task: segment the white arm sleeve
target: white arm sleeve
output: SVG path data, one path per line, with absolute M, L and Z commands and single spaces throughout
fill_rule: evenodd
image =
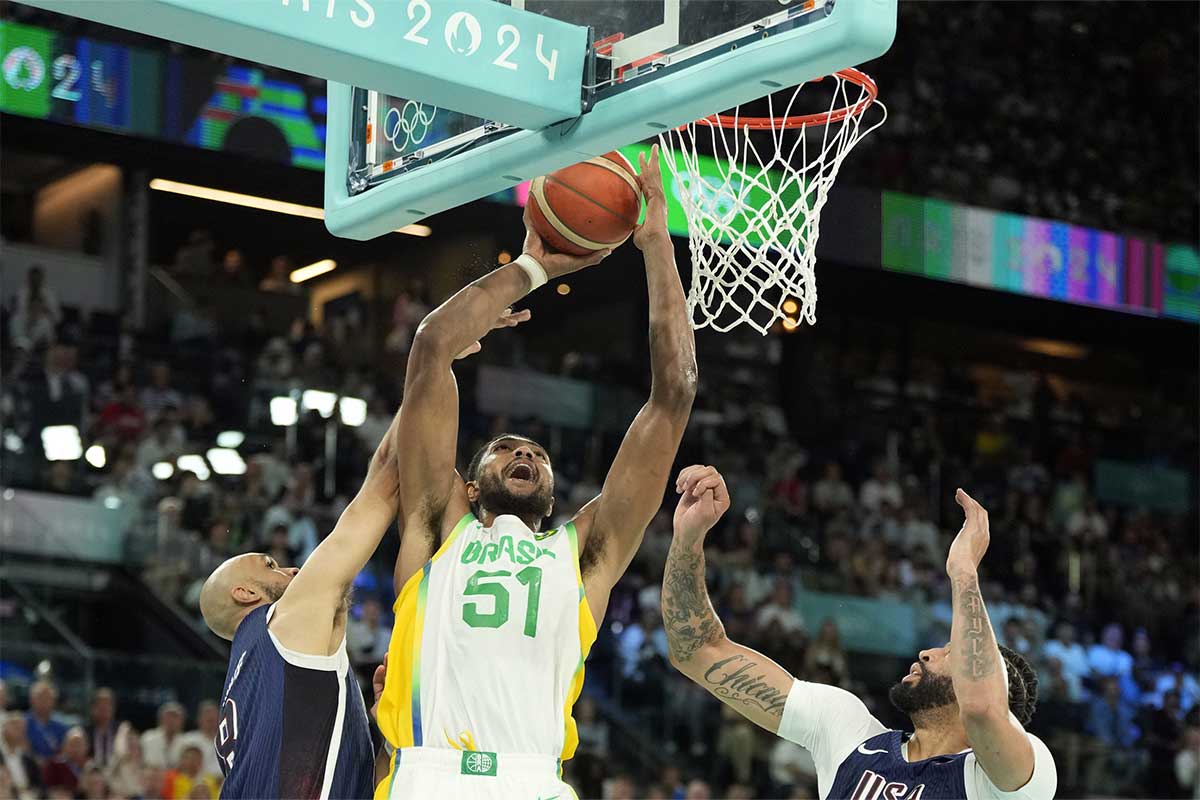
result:
M 1029 781 L 1023 786 L 1011 792 L 1003 791 L 996 787 L 978 762 L 973 752 L 968 755 L 966 764 L 967 800 L 1052 800 L 1057 789 L 1057 774 L 1052 755 L 1047 747 L 1037 736 L 1027 733 L 1035 756 L 1034 770 Z
M 778 730 L 780 736 L 809 750 L 816 766 L 820 795 L 824 797 L 836 774 L 838 768 L 847 755 L 864 741 L 888 729 L 872 716 L 861 700 L 851 693 L 837 687 L 796 680 L 790 690 Z

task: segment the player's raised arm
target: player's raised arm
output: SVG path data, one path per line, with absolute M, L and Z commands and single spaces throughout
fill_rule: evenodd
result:
M 1029 782 L 1034 771 L 1035 757 L 1029 738 L 1009 710 L 1009 684 L 1004 661 L 998 648 L 981 594 L 977 569 L 991 539 L 986 509 L 959 488 L 955 499 L 965 511 L 965 520 L 950 549 L 946 566 L 952 585 L 953 616 L 950 649 L 951 675 L 962 721 L 979 763 L 995 786 L 1002 791 L 1014 791 Z
M 398 484 L 394 454 L 395 436 L 404 412 L 398 411 L 372 457 L 364 482 L 339 519 L 334 529 L 313 552 L 279 599 L 271 623 L 271 630 L 284 646 L 301 653 L 323 655 L 335 652 L 341 641 L 334 633 L 345 597 L 355 577 L 371 557 L 398 511 Z
M 471 283 L 434 310 L 419 325 L 409 355 L 404 394 L 405 412 L 398 435 L 404 446 L 399 449 L 400 497 L 405 513 L 405 534 L 424 529 L 427 534 L 438 538 L 468 510 L 465 491 L 455 472 L 459 402 L 456 382 L 450 366 L 458 355 L 473 347 L 513 303 L 547 281 L 599 262 L 608 252 L 603 250 L 583 258 L 547 252 L 537 235 L 528 230 L 523 256 Z
M 692 680 L 750 720 L 773 733 L 778 732 L 785 705 L 795 680 L 786 670 L 762 654 L 729 640 L 708 596 L 705 579 L 704 537 L 729 507 L 729 495 L 722 476 L 711 466 L 693 466 L 682 470 L 675 486 L 681 496 L 674 517 L 674 532 L 663 579 L 661 604 L 671 663 Z
M 697 372 L 694 338 L 667 224 L 666 203 L 658 159 L 658 145 L 653 146 L 649 160 L 639 155 L 640 174 L 637 179 L 647 202 L 645 222 L 634 232 L 634 242 L 644 255 L 649 299 L 649 332 L 652 379 L 650 398 L 634 419 L 609 470 L 600 496 L 581 511 L 579 521 L 584 528 L 585 546 L 597 555 L 603 581 L 609 589 L 626 569 L 641 542 L 646 527 L 661 506 L 663 494 L 690 412 L 696 389 Z

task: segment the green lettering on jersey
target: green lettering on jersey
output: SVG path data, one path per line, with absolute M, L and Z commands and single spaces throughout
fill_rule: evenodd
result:
M 504 535 L 500 541 L 500 547 L 502 552 L 507 555 L 510 561 L 516 561 L 513 544 L 513 538 L 509 535 Z
M 500 550 L 500 545 L 495 542 L 485 544 L 483 552 L 483 561 L 490 562 L 494 562 L 498 557 Z
M 468 543 L 462 552 L 461 563 L 468 564 L 479 560 L 483 549 L 483 545 L 479 541 L 475 540 Z
M 531 542 L 527 540 L 523 540 L 517 543 L 517 555 L 516 559 L 519 564 L 526 565 L 531 563 L 538 555 L 536 546 Z

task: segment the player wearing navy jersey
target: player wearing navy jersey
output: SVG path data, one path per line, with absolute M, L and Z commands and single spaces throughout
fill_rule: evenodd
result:
M 910 670 L 890 691 L 891 702 L 912 719 L 912 734 L 888 729 L 872 716 L 861 700 L 841 688 L 796 680 L 771 659 L 729 640 L 711 605 L 705 585 L 704 537 L 729 506 L 728 492 L 720 474 L 712 467 L 694 466 L 681 471 L 675 488 L 682 495 L 674 516 L 674 533 L 662 586 L 662 607 L 672 663 L 691 679 L 755 723 L 810 750 L 816 766 L 819 797 L 861 800 L 1050 800 L 1058 783 L 1053 758 L 1042 741 L 1024 730 L 1036 705 L 1037 676 L 1019 654 L 997 645 L 980 591 L 977 570 L 990 538 L 987 511 L 960 489 L 955 496 L 966 518 L 952 545 L 945 565 L 954 591 L 951 641 L 945 646 L 922 651 Z
M 401 413 L 397 413 L 371 460 L 364 483 L 331 532 L 311 554 L 302 569 L 280 565 L 267 554 L 249 553 L 226 560 L 205 582 L 200 599 L 201 611 L 212 632 L 233 642 L 215 744 L 224 775 L 222 798 L 316 798 L 368 798 L 373 795 L 376 778 L 367 711 L 346 651 L 345 634 L 351 586 L 399 512 L 397 442 Z M 529 318 L 528 311 L 513 314 L 509 308 L 494 327 L 510 327 Z M 478 341 L 465 348 L 460 357 L 479 350 Z M 382 669 L 376 675 L 376 695 L 383 685 Z

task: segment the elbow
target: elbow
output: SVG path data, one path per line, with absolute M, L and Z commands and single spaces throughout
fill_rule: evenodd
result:
M 452 357 L 453 333 L 445 320 L 438 318 L 436 310 L 425 317 L 417 329 L 410 349 L 409 358 L 410 369 L 414 366 L 431 361 L 447 361 Z
M 651 394 L 651 401 L 669 412 L 686 420 L 689 415 L 697 393 L 697 370 L 694 358 L 662 380 L 654 381 Z

